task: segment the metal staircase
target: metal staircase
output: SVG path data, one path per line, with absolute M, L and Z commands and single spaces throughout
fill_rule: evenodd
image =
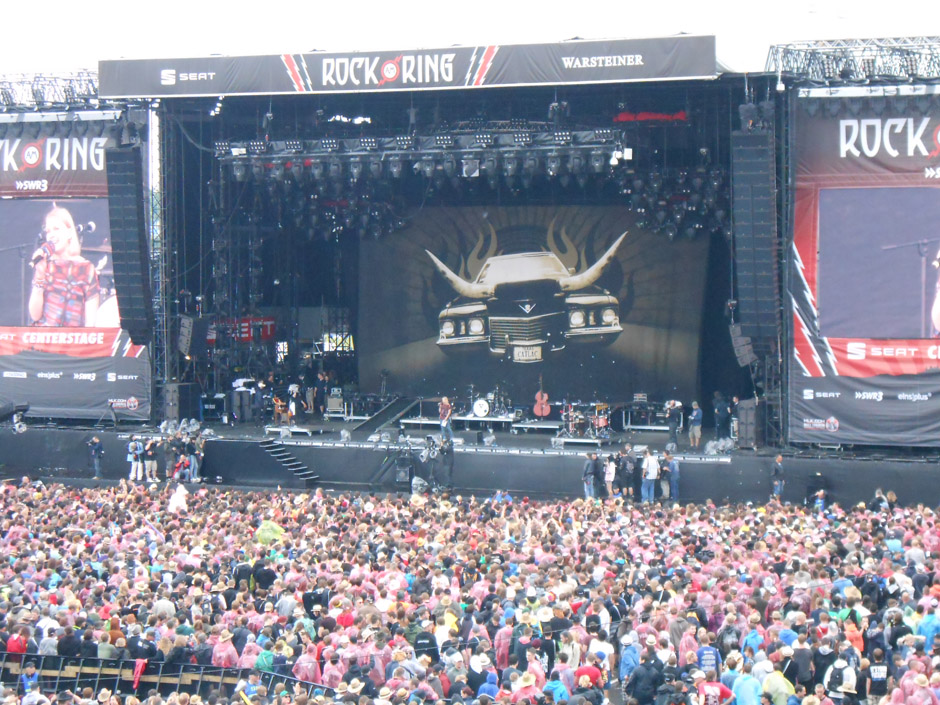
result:
M 261 448 L 281 465 L 288 470 L 308 488 L 315 486 L 321 477 L 296 458 L 280 440 L 268 439 L 259 442 Z

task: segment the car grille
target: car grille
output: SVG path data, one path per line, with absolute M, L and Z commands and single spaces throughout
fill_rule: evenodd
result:
M 489 318 L 491 347 L 501 349 L 506 346 L 507 335 L 510 343 L 523 342 L 530 342 L 538 340 L 546 340 L 547 334 L 558 328 L 561 317 L 560 313 L 531 318 Z

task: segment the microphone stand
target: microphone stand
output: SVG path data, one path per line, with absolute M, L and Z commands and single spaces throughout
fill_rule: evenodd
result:
M 905 248 L 916 247 L 921 260 L 921 333 L 920 337 L 923 339 L 930 337 L 928 333 L 931 327 L 928 323 L 927 292 L 927 278 L 928 246 L 940 243 L 940 238 L 934 238 L 932 239 L 925 239 L 892 245 L 882 246 L 882 251 L 890 251 Z

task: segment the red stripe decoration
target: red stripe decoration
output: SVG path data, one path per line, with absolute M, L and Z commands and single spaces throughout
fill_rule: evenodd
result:
M 474 78 L 473 85 L 478 86 L 483 85 L 486 75 L 491 67 L 493 58 L 498 50 L 498 46 L 492 45 L 487 47 L 482 58 L 478 69 Z
M 281 57 L 290 78 L 293 84 L 295 91 L 300 92 L 306 92 L 300 73 L 293 55 L 287 54 L 283 54 Z
M 794 311 L 793 319 L 794 341 L 794 352 L 797 362 L 802 368 L 807 376 L 814 377 L 824 377 L 825 373 L 821 367 L 819 358 L 811 341 L 807 328 L 798 313 Z
M 859 339 L 827 338 L 828 342 L 836 361 L 836 365 L 839 375 L 851 377 L 871 377 L 881 375 L 916 375 L 932 370 L 940 369 L 940 341 L 933 339 Z

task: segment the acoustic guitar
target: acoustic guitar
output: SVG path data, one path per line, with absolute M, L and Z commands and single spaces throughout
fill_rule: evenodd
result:
M 539 377 L 539 390 L 535 396 L 535 404 L 533 408 L 533 412 L 536 417 L 543 418 L 550 414 L 550 407 L 548 403 L 549 396 L 544 392 L 542 382 L 542 374 Z

